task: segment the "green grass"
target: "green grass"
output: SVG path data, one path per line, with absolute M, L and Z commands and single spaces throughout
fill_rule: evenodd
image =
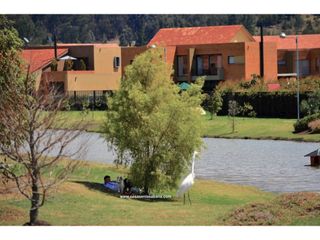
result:
M 50 196 L 46 204 L 40 210 L 40 219 L 47 221 L 54 225 L 216 225 L 223 224 L 222 219 L 228 213 L 238 207 L 251 202 L 264 202 L 274 199 L 275 195 L 270 193 L 264 192 L 252 187 L 227 184 L 204 180 L 196 180 L 196 181 L 190 192 L 192 203 L 191 207 L 189 204 L 183 205 L 182 200 L 174 198 L 166 201 L 145 201 L 130 199 L 123 199 L 105 192 L 101 184 L 104 175 L 109 174 L 113 179 L 120 174 L 125 175 L 126 169 L 118 169 L 112 166 L 101 164 L 83 163 L 79 169 L 73 174 L 70 180 L 62 185 L 55 194 Z M 28 221 L 28 212 L 30 203 L 18 195 L 8 195 L 0 194 L 0 225 L 21 225 Z M 175 191 L 162 193 L 166 195 L 175 195 Z
M 63 111 L 61 112 L 60 112 L 62 119 L 66 120 L 64 124 L 63 125 L 64 128 L 69 129 L 76 129 L 77 127 L 77 123 L 82 119 L 86 126 L 86 130 L 90 132 L 101 132 L 101 128 L 102 128 L 106 113 L 104 112 L 106 111 L 90 111 L 86 113 L 79 111 Z
M 210 137 L 237 138 L 260 139 L 290 140 L 303 141 L 320 141 L 320 134 L 297 134 L 293 133 L 293 125 L 296 121 L 293 119 L 286 119 L 264 118 L 249 118 L 235 117 L 235 131 L 236 132 L 232 133 L 232 118 L 226 116 L 222 116 L 214 117 L 211 121 L 207 115 L 206 118 L 206 126 L 204 135 Z
M 205 122 L 205 127 L 203 135 L 209 137 L 235 138 L 258 139 L 292 140 L 301 141 L 320 141 L 320 134 L 294 134 L 293 130 L 294 119 L 259 118 L 249 118 L 235 117 L 235 132 L 232 134 L 231 118 L 224 116 L 216 116 L 211 121 L 209 115 L 204 116 Z M 86 115 L 78 111 L 61 112 L 61 114 L 68 119 L 64 127 L 69 129 L 76 128 L 75 124 L 82 116 L 87 124 L 86 131 L 101 132 L 101 127 L 103 124 L 105 117 L 105 111 L 96 111 L 90 112 Z
M 145 226 L 199 225 L 203 226 L 222 225 L 310 225 L 320 226 L 319 207 L 320 195 L 312 193 L 285 194 L 281 195 L 265 192 L 253 187 L 222 183 L 209 180 L 196 179 L 194 186 L 190 190 L 193 205 L 183 205 L 182 199 L 174 198 L 175 190 L 161 193 L 165 195 L 172 195 L 172 199 L 164 201 L 152 201 L 129 199 L 122 199 L 118 196 L 107 192 L 101 183 L 104 175 L 109 174 L 114 180 L 118 175 L 126 176 L 127 169 L 104 164 L 82 162 L 80 166 L 72 175 L 70 180 L 61 185 L 54 193 L 49 196 L 46 203 L 40 210 L 39 219 L 44 220 L 53 225 L 66 226 L 100 225 L 105 226 L 116 225 Z M 28 214 L 30 202 L 15 193 L 1 193 L 0 198 L 0 225 L 21 225 L 28 221 Z

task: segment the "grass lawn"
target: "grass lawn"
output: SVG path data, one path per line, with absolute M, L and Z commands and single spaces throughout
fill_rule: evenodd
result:
M 191 207 L 188 203 L 184 206 L 181 199 L 175 199 L 164 201 L 145 201 L 130 199 L 123 199 L 106 192 L 101 184 L 104 175 L 109 174 L 113 179 L 120 174 L 125 174 L 125 170 L 108 165 L 92 163 L 83 163 L 79 169 L 73 174 L 71 179 L 60 186 L 55 194 L 49 197 L 47 202 L 40 210 L 40 219 L 47 221 L 53 225 L 217 225 L 222 224 L 223 217 L 229 212 L 238 207 L 251 202 L 265 202 L 274 199 L 275 195 L 271 193 L 263 192 L 255 188 L 221 183 L 204 180 L 196 180 L 196 181 L 190 192 L 192 203 Z M 1 193 L 0 196 L 0 225 L 21 225 L 28 221 L 28 211 L 30 203 L 18 195 Z M 174 196 L 176 191 L 163 193 Z
M 236 132 L 232 133 L 232 118 L 225 116 L 219 116 L 215 117 L 210 121 L 209 116 L 205 116 L 206 120 L 206 127 L 204 135 L 210 137 L 238 138 L 259 139 L 291 140 L 316 141 L 320 141 L 320 134 L 296 134 L 292 133 L 294 129 L 293 125 L 296 121 L 293 119 L 286 119 L 264 118 L 249 118 L 235 117 L 235 131 Z
M 231 118 L 224 116 L 216 116 L 211 121 L 209 115 L 204 116 L 206 126 L 203 135 L 209 137 L 238 138 L 267 139 L 275 139 L 305 141 L 320 141 L 320 134 L 296 134 L 292 133 L 293 129 L 294 119 L 257 118 L 248 118 L 236 117 L 235 124 L 235 133 L 232 133 Z M 90 112 L 86 115 L 78 111 L 69 111 L 67 112 L 61 112 L 68 120 L 65 125 L 66 128 L 76 128 L 75 124 L 79 118 L 84 118 L 87 124 L 87 131 L 99 132 L 101 131 L 101 127 L 105 118 L 105 111 L 96 111 Z

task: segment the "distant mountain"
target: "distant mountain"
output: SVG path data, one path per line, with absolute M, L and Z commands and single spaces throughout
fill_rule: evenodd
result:
M 304 33 L 320 33 L 320 15 L 8 15 L 7 17 L 15 22 L 15 25 L 21 37 L 25 37 L 29 39 L 32 44 L 52 44 L 52 34 L 55 30 L 58 40 L 65 43 L 102 42 L 118 41 L 122 45 L 127 45 L 133 41 L 138 45 L 144 45 L 149 41 L 160 28 L 171 27 L 183 27 L 200 26 L 221 25 L 242 24 L 253 34 L 259 34 L 259 25 L 262 24 L 265 28 L 265 34 L 269 34 L 274 35 L 284 31 L 288 34 L 296 33 L 296 31 Z

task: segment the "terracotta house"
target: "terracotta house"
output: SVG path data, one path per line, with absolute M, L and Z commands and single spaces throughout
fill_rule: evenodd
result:
M 39 90 L 42 76 L 43 71 L 44 72 L 51 71 L 51 67 L 50 69 L 51 64 L 55 57 L 55 53 L 53 48 L 43 47 L 39 47 L 35 48 L 28 48 L 23 50 L 22 53 L 22 58 L 23 58 L 26 65 L 30 72 L 31 73 L 35 76 L 36 84 L 36 89 Z M 67 54 L 68 50 L 67 48 L 58 48 L 57 51 L 57 57 L 61 57 Z
M 312 75 L 320 75 L 320 34 L 308 34 L 306 35 L 298 35 L 299 62 L 299 76 L 304 77 Z M 285 38 L 281 38 L 278 36 L 264 36 L 264 42 L 271 42 L 276 43 L 277 53 L 277 59 L 278 77 L 282 77 L 291 76 L 296 74 L 296 35 L 289 35 Z M 255 36 L 255 41 L 260 41 L 260 37 Z
M 259 44 L 247 30 L 241 25 L 232 25 L 228 26 L 193 27 L 183 28 L 168 28 L 160 29 L 148 44 L 149 47 L 154 46 L 163 47 L 165 56 L 167 62 L 173 65 L 175 82 L 192 82 L 199 76 L 206 76 L 205 88 L 211 88 L 221 81 L 229 79 L 234 80 L 251 80 L 253 74 L 260 75 L 260 51 Z M 264 80 L 273 80 L 277 78 L 277 54 L 276 43 L 272 42 L 268 42 L 264 44 L 264 69 L 265 71 Z
M 23 51 L 23 57 L 30 66 L 30 71 L 36 74 L 37 81 L 36 88 L 39 90 L 46 89 L 50 86 L 54 86 L 65 93 L 75 95 L 79 92 L 98 93 L 117 90 L 120 85 L 120 80 L 125 71 L 125 67 L 132 63 L 135 57 L 150 48 L 156 47 L 163 49 L 163 56 L 165 61 L 172 66 L 174 71 L 173 80 L 177 83 L 194 81 L 198 76 L 205 76 L 205 90 L 212 90 L 215 85 L 224 80 L 249 81 L 253 75 L 259 75 L 263 72 L 263 77 L 266 82 L 275 80 L 283 76 L 292 76 L 296 72 L 295 55 L 296 48 L 295 36 L 288 36 L 284 39 L 277 36 L 264 36 L 263 51 L 260 42 L 260 36 L 253 36 L 241 25 L 193 27 L 181 28 L 164 28 L 159 30 L 146 46 L 134 47 L 121 47 L 116 44 L 58 44 L 56 55 L 53 47 L 29 47 Z M 320 33 L 311 35 L 299 35 L 300 71 L 300 77 L 320 74 Z M 72 59 L 72 66 L 67 66 L 67 61 L 62 59 L 67 56 Z M 52 62 L 56 57 L 59 61 L 53 69 Z M 276 90 L 279 88 L 279 84 L 268 84 Z
M 57 56 L 58 60 L 56 65 L 53 69 L 52 64 L 55 58 L 54 47 L 34 47 L 23 50 L 23 56 L 27 64 L 30 64 L 30 71 L 35 74 L 37 80 L 36 85 L 37 90 L 44 90 L 49 86 L 54 86 L 62 92 L 69 94 L 75 94 L 78 92 L 85 91 L 94 92 L 94 94 L 115 90 L 119 88 L 120 81 L 122 72 L 121 67 L 121 48 L 116 44 L 58 44 L 57 49 Z M 62 60 L 65 55 L 73 60 Z M 66 61 L 73 62 L 67 67 Z

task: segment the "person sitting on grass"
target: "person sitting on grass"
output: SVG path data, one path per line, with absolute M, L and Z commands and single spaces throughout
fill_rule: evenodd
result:
M 126 177 L 123 181 L 122 177 L 118 177 L 118 181 L 111 181 L 111 177 L 108 175 L 107 174 L 104 178 L 104 186 L 109 190 L 113 192 L 117 192 L 121 194 L 128 195 L 137 194 L 137 195 L 141 194 L 141 190 L 138 187 L 134 187 L 130 180 L 127 178 Z
M 107 189 L 112 191 L 114 192 L 118 192 L 119 190 L 119 183 L 115 181 L 111 181 L 111 177 L 108 175 L 107 174 L 104 178 L 104 185 Z

